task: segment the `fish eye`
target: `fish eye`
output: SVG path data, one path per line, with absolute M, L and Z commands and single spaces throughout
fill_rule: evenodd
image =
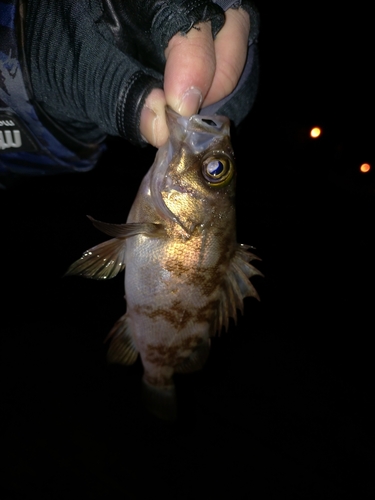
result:
M 208 182 L 210 186 L 217 187 L 222 187 L 228 184 L 232 178 L 234 173 L 234 164 L 232 159 L 227 155 L 224 152 L 219 151 L 211 153 L 203 159 L 202 166 L 202 172 L 204 177 Z

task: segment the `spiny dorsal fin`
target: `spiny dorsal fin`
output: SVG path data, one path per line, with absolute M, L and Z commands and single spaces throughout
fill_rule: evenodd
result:
M 128 365 L 132 365 L 136 360 L 138 356 L 138 352 L 134 344 L 129 327 L 127 314 L 124 314 L 115 324 L 105 340 L 111 339 L 110 346 L 107 355 L 108 362 Z
M 259 295 L 250 281 L 250 278 L 256 275 L 264 275 L 248 262 L 255 260 L 262 260 L 253 254 L 247 251 L 248 247 L 244 245 L 238 245 L 235 253 L 230 263 L 227 276 L 225 278 L 219 305 L 215 320 L 215 331 L 219 333 L 223 327 L 227 330 L 230 316 L 236 321 L 237 309 L 243 312 L 243 298 L 251 296 L 259 300 Z

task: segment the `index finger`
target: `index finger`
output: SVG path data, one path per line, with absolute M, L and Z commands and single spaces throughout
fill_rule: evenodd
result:
M 250 28 L 250 21 L 248 13 L 244 10 L 240 8 L 238 9 L 230 9 L 225 12 L 226 21 L 223 27 L 216 37 L 214 45 L 216 56 L 216 70 L 212 84 L 208 93 L 205 98 L 204 107 L 217 102 L 230 94 L 236 86 L 239 80 L 245 65 L 248 46 L 248 40 Z
M 211 86 L 214 77 L 216 66 L 214 43 L 212 36 L 210 21 L 195 25 L 186 35 L 177 34 L 171 39 L 165 52 L 166 58 L 166 64 L 164 76 L 164 91 L 167 104 L 178 113 L 187 116 L 197 113 Z

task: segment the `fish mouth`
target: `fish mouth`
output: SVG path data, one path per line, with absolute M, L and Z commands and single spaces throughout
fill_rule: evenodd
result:
M 178 114 L 167 105 L 165 109 L 167 123 L 170 134 L 170 141 L 178 143 L 185 142 L 189 144 L 190 148 L 194 154 L 200 153 L 208 149 L 215 140 L 221 139 L 225 136 L 230 136 L 230 120 L 226 116 L 216 115 L 203 115 L 197 114 L 187 117 Z

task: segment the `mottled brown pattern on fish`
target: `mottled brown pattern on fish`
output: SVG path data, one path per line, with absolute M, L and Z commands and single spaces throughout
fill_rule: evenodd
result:
M 218 286 L 220 286 L 222 279 L 222 274 L 218 270 L 218 265 L 210 266 L 199 266 L 196 268 L 192 268 L 191 265 L 187 265 L 182 262 L 172 258 L 165 261 L 165 269 L 175 275 L 176 277 L 183 278 L 185 283 L 196 287 L 203 296 L 210 296 Z
M 215 289 L 222 286 L 223 277 L 227 271 L 231 257 L 235 249 L 235 243 L 233 239 L 233 230 L 221 236 L 222 243 L 215 262 L 209 266 L 205 266 L 198 263 L 195 268 L 190 262 L 187 264 L 180 259 L 173 256 L 165 260 L 163 267 L 177 278 L 183 279 L 185 283 L 192 285 L 197 288 L 202 295 L 207 297 L 211 296 Z
M 172 302 L 168 309 L 161 307 L 159 308 L 146 305 L 134 305 L 134 312 L 141 315 L 144 315 L 151 319 L 161 318 L 170 323 L 177 331 L 181 331 L 187 326 L 189 322 L 194 323 L 210 323 L 212 320 L 214 312 L 218 306 L 219 302 L 218 300 L 213 300 L 198 308 L 192 308 L 191 306 L 189 311 L 183 306 L 179 300 L 177 300 Z
M 172 367 L 177 366 L 183 362 L 192 351 L 202 344 L 203 340 L 199 335 L 193 335 L 186 338 L 183 338 L 179 340 L 178 344 L 173 344 L 169 346 L 162 344 L 148 344 L 146 350 L 146 360 L 156 366 L 167 366 Z
M 177 330 L 181 330 L 185 328 L 187 324 L 192 318 L 192 314 L 186 309 L 176 310 L 172 307 L 169 309 L 159 308 L 146 312 L 145 310 L 144 314 L 151 319 L 162 318 L 169 322 Z
M 196 310 L 195 319 L 196 323 L 202 323 L 206 322 L 210 323 L 212 321 L 214 312 L 216 311 L 219 305 L 219 300 L 212 300 L 204 306 Z
M 154 307 L 143 305 L 144 306 L 136 305 L 133 310 L 138 314 L 142 314 L 146 316 L 151 319 L 162 318 L 171 324 L 178 331 L 184 329 L 188 323 L 193 318 L 193 314 L 182 305 L 180 300 L 178 300 L 171 302 L 167 309 L 164 307 Z
M 158 375 L 154 375 L 148 372 L 145 372 L 143 377 L 146 382 L 152 386 L 155 386 L 161 388 L 165 387 L 166 388 L 172 387 L 174 386 L 173 382 L 171 385 L 171 376 L 162 373 L 158 373 Z
M 186 283 L 198 286 L 203 295 L 209 297 L 217 289 L 222 287 L 224 275 L 227 273 L 231 255 L 233 252 L 234 248 L 231 234 L 222 236 L 223 242 L 221 248 L 221 250 L 218 254 L 215 264 L 211 266 L 203 266 L 193 270 L 187 277 Z

